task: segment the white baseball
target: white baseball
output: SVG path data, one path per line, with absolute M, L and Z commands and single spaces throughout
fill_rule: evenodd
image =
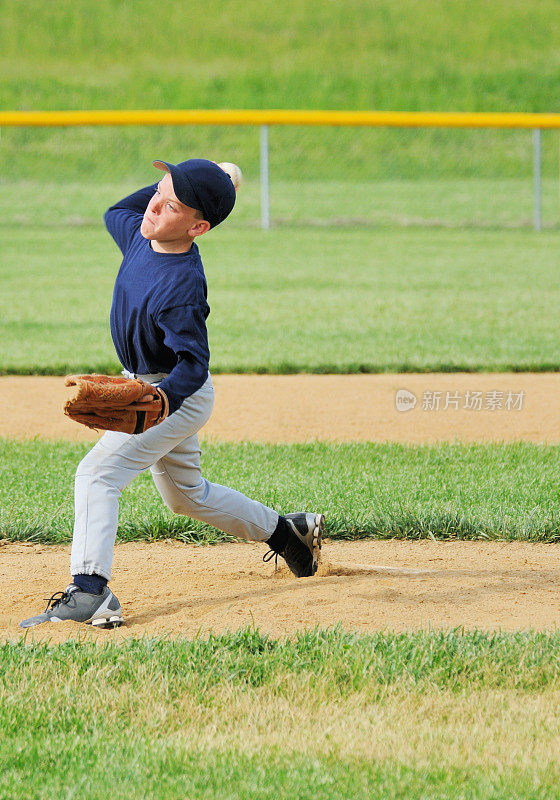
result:
M 235 163 L 229 162 L 221 162 L 217 164 L 221 169 L 229 175 L 237 192 L 237 190 L 242 181 L 243 176 L 240 168 Z

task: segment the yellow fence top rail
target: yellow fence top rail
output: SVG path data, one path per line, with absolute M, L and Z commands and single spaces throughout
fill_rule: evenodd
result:
M 560 129 L 560 114 L 546 113 L 494 112 L 423 112 L 357 111 L 284 110 L 109 110 L 105 111 L 0 111 L 0 126 L 26 126 L 155 125 L 316 125 L 335 126 L 492 128 L 523 128 Z

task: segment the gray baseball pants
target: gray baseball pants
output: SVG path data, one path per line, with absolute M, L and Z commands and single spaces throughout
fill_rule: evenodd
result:
M 210 482 L 201 476 L 198 432 L 210 418 L 214 403 L 214 390 L 210 374 L 199 390 L 184 401 L 180 408 L 161 423 L 140 434 L 134 435 L 107 431 L 78 465 L 75 478 L 75 517 L 71 557 L 71 574 L 96 574 L 110 580 L 114 546 L 118 522 L 119 500 L 123 489 L 139 474 L 149 468 L 155 484 L 165 503 L 173 512 L 206 522 L 219 529 L 244 539 L 266 541 L 276 528 L 279 516 L 276 511 L 230 488 Z M 139 377 L 155 386 L 165 375 Z

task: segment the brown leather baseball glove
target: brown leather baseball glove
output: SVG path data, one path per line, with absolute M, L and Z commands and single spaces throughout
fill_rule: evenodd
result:
M 64 383 L 68 387 L 74 387 L 72 395 L 64 407 L 64 413 L 75 421 L 95 430 L 110 430 L 134 434 L 141 433 L 158 424 L 168 416 L 169 410 L 168 400 L 164 391 L 140 380 L 99 374 L 67 375 Z

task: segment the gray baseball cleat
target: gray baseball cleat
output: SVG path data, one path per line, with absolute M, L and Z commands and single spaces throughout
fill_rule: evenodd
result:
M 288 567 L 296 577 L 310 577 L 316 573 L 320 557 L 322 535 L 324 530 L 325 518 L 323 514 L 301 512 L 283 515 L 291 529 L 291 534 L 283 550 L 279 553 L 285 560 Z M 267 561 L 277 554 L 272 550 L 263 557 L 263 561 Z
M 20 622 L 20 627 L 27 628 L 46 622 L 61 622 L 70 620 L 80 622 L 89 623 L 96 627 L 105 628 L 115 627 L 123 623 L 122 611 L 118 599 L 106 585 L 101 595 L 83 592 L 76 584 L 71 584 L 62 592 L 58 592 L 48 599 L 47 607 L 43 613 Z

